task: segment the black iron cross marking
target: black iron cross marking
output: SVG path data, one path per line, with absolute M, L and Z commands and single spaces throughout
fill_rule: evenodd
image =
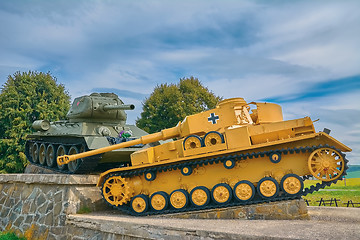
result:
M 213 113 L 211 113 L 209 119 L 208 117 L 208 122 L 212 122 L 212 124 L 216 124 L 217 122 L 215 121 L 219 120 L 219 116 L 218 116 Z

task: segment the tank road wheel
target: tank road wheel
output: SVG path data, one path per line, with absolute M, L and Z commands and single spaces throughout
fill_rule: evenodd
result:
M 204 145 L 207 147 L 219 144 L 224 143 L 224 139 L 222 135 L 218 132 L 214 131 L 210 131 L 212 132 L 208 132 L 204 137 Z
M 241 202 L 247 202 L 252 200 L 255 194 L 255 188 L 253 184 L 249 181 L 246 180 L 240 181 L 234 185 L 233 193 L 236 199 Z
M 168 206 L 169 201 L 169 197 L 168 194 L 162 191 L 160 191 L 153 194 L 152 195 L 150 199 L 150 204 L 152 208 L 156 211 L 160 211 L 165 210 Z
M 199 148 L 203 146 L 203 142 L 201 138 L 199 136 L 195 135 L 191 135 L 185 138 L 183 143 L 184 149 L 185 150 L 197 148 Z
M 275 179 L 270 177 L 265 177 L 261 179 L 258 184 L 257 187 L 258 192 L 262 198 L 267 199 L 271 199 L 277 196 L 279 192 L 279 185 Z
M 43 142 L 40 146 L 39 151 L 39 162 L 41 165 L 45 165 L 46 161 L 46 146 Z
M 46 150 L 46 162 L 47 166 L 51 167 L 55 166 L 56 162 L 55 153 L 55 148 L 53 144 L 49 144 Z
M 294 196 L 300 193 L 302 190 L 304 186 L 303 180 L 297 175 L 295 174 L 287 174 L 282 178 L 280 186 L 287 195 Z
M 193 189 L 190 194 L 190 199 L 191 203 L 197 207 L 202 207 L 207 205 L 210 201 L 210 194 L 209 190 L 205 187 L 201 186 L 198 186 Z
M 68 168 L 71 173 L 75 173 L 79 166 L 80 166 L 82 159 L 77 159 L 77 160 L 69 162 L 68 164 Z M 68 154 L 71 155 L 76 154 L 80 152 L 76 146 L 72 146 L 69 150 Z
M 27 159 L 31 162 L 33 162 L 31 154 L 33 145 L 33 143 L 29 141 L 26 141 L 25 146 L 25 152 Z
M 341 154 L 337 151 L 330 148 L 321 148 L 312 152 L 308 160 L 308 165 L 310 173 L 316 178 L 322 181 L 332 181 L 337 179 L 343 174 L 345 165 L 344 159 Z
M 173 208 L 178 209 L 184 209 L 188 204 L 188 192 L 183 189 L 176 189 L 178 190 L 174 190 L 170 195 L 170 203 Z
M 66 147 L 64 145 L 60 145 L 57 150 L 56 155 L 56 157 L 64 155 L 67 153 Z M 65 170 L 67 166 L 67 164 L 59 165 L 58 166 L 58 162 L 57 165 L 58 169 L 63 170 Z
M 141 214 L 147 211 L 149 205 L 149 201 L 148 196 L 141 194 L 142 195 L 137 195 L 132 199 L 130 204 L 131 208 L 135 213 L 140 214 Z
M 112 205 L 115 206 L 123 205 L 129 201 L 131 197 L 130 194 L 130 190 L 128 184 L 125 180 L 125 179 L 119 176 L 109 176 L 111 177 L 107 178 L 103 184 L 102 189 L 102 193 L 107 202 Z
M 38 157 L 39 157 L 38 153 L 39 151 L 39 147 L 38 143 L 33 143 L 31 150 L 31 156 L 34 163 L 37 163 L 38 161 Z
M 212 190 L 211 193 L 212 198 L 215 203 L 218 204 L 225 204 L 229 202 L 231 200 L 232 196 L 232 190 L 230 186 L 224 183 L 220 183 L 216 185 L 215 185 Z

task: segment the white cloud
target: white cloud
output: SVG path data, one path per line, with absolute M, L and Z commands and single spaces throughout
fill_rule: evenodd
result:
M 307 92 L 313 87 L 322 87 L 318 84 L 360 74 L 360 14 L 360 5 L 358 1 L 293 1 L 289 2 L 247 1 L 200 1 L 41 1 L 31 2 L 1 1 L 0 6 L 0 51 L 0 85 L 4 83 L 8 75 L 18 70 L 23 71 L 34 70 L 50 72 L 68 89 L 73 97 L 89 93 L 95 88 L 113 88 L 141 94 L 150 94 L 157 84 L 175 82 L 180 78 L 192 75 L 199 78 L 209 89 L 226 98 L 240 96 L 250 101 L 262 99 L 282 99 L 285 117 L 291 119 L 308 115 L 314 118 L 321 117 L 318 127 L 331 126 L 334 135 L 340 140 L 355 146 L 353 155 L 360 161 L 357 147 L 360 143 L 359 126 L 354 119 L 359 110 L 359 93 L 356 89 L 344 91 L 341 86 L 322 96 L 308 97 Z M 129 113 L 129 120 L 133 122 L 140 113 L 141 103 L 138 99 L 129 97 L 124 101 L 139 104 L 135 112 Z

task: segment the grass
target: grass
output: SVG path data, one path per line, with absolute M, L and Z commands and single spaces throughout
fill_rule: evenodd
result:
M 309 201 L 309 206 L 318 206 L 319 202 L 321 198 L 324 200 L 330 200 L 331 198 L 335 198 L 340 201 L 340 206 L 347 206 L 345 205 L 350 199 L 354 203 L 360 203 L 360 178 L 352 178 L 350 179 L 346 179 L 346 187 L 344 180 L 339 181 L 335 184 L 333 184 L 329 187 L 325 187 L 325 190 L 317 191 L 313 193 L 303 197 L 305 199 Z M 320 183 L 320 181 L 312 180 L 307 180 L 303 183 L 306 188 L 317 183 Z M 360 204 L 355 205 L 360 207 Z
M 0 240 L 26 240 L 26 238 L 24 237 L 19 237 L 13 232 L 0 232 Z
M 86 206 L 82 206 L 84 207 L 81 207 L 77 213 L 80 214 L 84 214 L 92 212 L 90 208 Z

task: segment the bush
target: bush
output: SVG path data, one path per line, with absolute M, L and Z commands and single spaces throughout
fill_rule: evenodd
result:
M 24 237 L 19 237 L 13 232 L 0 232 L 0 240 L 26 240 L 26 238 Z

